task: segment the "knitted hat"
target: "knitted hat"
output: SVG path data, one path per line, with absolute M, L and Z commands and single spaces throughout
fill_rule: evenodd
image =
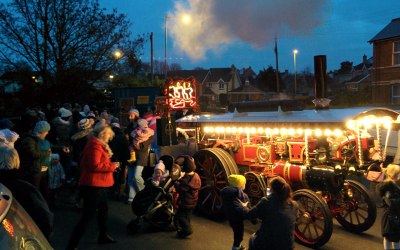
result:
M 134 114 L 135 114 L 135 116 L 139 117 L 140 115 L 138 110 L 133 108 L 129 110 L 129 115 Z
M 87 118 L 85 118 L 81 119 L 78 123 L 78 125 L 79 129 L 84 130 L 91 128 L 93 124 L 93 121 Z
M 112 124 L 111 122 L 111 127 L 116 128 L 120 128 L 120 124 L 117 122 L 113 122 Z
M 89 111 L 88 115 L 87 113 L 87 118 L 97 119 L 96 118 L 96 116 L 94 112 L 93 111 Z
M 3 137 L 4 135 L 4 139 L 7 141 L 5 143 L 13 146 L 16 141 L 18 140 L 19 136 L 17 133 L 8 129 L 4 129 L 0 130 L 0 136 Z
M 86 104 L 85 106 L 84 104 L 83 111 L 86 115 L 87 114 L 90 112 L 90 108 L 89 105 Z
M 59 109 L 59 113 L 62 118 L 66 118 L 72 116 L 72 112 L 71 111 L 67 109 L 62 107 L 62 108 Z
M 56 153 L 54 153 L 51 155 L 51 159 L 53 160 L 57 160 L 55 159 L 59 160 L 60 159 L 60 155 Z
M 385 173 L 389 178 L 397 182 L 398 181 L 400 180 L 400 166 L 395 164 L 389 164 L 386 168 Z
M 243 175 L 233 174 L 229 176 L 228 177 L 228 181 L 229 185 L 233 187 L 242 188 L 246 183 L 246 179 Z
M 50 124 L 46 121 L 38 121 L 35 126 L 33 132 L 38 134 L 41 133 L 42 133 L 50 131 Z
M 154 171 L 158 170 L 157 169 L 161 170 L 164 175 L 166 168 L 165 170 L 165 166 L 162 160 L 158 160 L 160 161 L 155 165 Z
M 141 129 L 145 129 L 148 128 L 148 124 L 147 120 L 143 119 L 139 119 L 138 122 L 138 124 Z

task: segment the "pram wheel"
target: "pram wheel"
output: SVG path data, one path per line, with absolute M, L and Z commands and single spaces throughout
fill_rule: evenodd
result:
M 141 228 L 140 221 L 139 219 L 134 219 L 132 220 L 128 223 L 126 227 L 128 234 L 132 234 L 137 233 L 140 229 Z

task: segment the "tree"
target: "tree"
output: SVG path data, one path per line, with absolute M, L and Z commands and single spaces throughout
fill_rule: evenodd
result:
M 87 80 L 101 77 L 118 62 L 112 55 L 116 48 L 125 49 L 133 49 L 133 55 L 140 49 L 144 39 L 140 37 L 134 41 L 129 41 L 130 31 L 129 33 L 130 23 L 124 14 L 118 14 L 115 9 L 109 12 L 99 6 L 98 0 L 12 0 L 7 4 L 0 4 L 0 63 L 11 65 L 17 70 L 19 65 L 15 62 L 25 61 L 43 80 L 43 89 L 55 89 L 63 85 L 70 86 L 71 81 L 86 82 L 90 84 Z
M 353 62 L 347 61 L 342 62 L 340 63 L 341 65 L 340 69 L 337 71 L 340 73 L 350 73 L 353 67 Z
M 275 70 L 272 66 L 269 66 L 266 70 L 260 71 L 257 78 L 257 87 L 262 90 L 265 91 L 277 91 L 276 77 Z M 279 81 L 281 84 L 281 89 L 283 89 L 281 77 L 279 75 Z

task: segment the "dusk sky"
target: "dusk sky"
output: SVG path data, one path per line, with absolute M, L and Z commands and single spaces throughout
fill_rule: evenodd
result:
M 109 9 L 116 8 L 118 12 L 125 13 L 133 24 L 132 29 L 133 36 L 154 32 L 154 59 L 164 61 L 164 21 L 166 15 L 171 16 L 167 21 L 168 33 L 168 63 L 179 63 L 183 69 L 192 69 L 198 66 L 203 68 L 218 67 L 229 67 L 233 64 L 238 68 L 251 66 L 257 72 L 270 66 L 275 67 L 274 44 L 274 36 L 278 37 L 279 67 L 280 71 L 288 70 L 293 73 L 294 63 L 293 50 L 297 49 L 296 63 L 297 73 L 307 68 L 313 71 L 313 56 L 318 55 L 326 55 L 328 70 L 338 69 L 342 61 L 352 61 L 354 65 L 361 63 L 363 54 L 372 57 L 372 45 L 367 42 L 393 19 L 400 17 L 400 0 L 385 0 L 381 1 L 371 0 L 228 0 L 187 0 L 183 1 L 163 0 L 100 0 L 101 6 Z M 145 45 L 142 62 L 150 62 L 150 41 Z M 183 25 L 176 17 L 181 16 L 184 13 L 191 15 L 191 24 Z

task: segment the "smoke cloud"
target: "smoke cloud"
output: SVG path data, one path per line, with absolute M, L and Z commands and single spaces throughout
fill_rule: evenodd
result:
M 253 47 L 259 49 L 265 47 L 273 42 L 275 37 L 295 35 L 300 36 L 305 36 L 311 33 L 323 20 L 323 10 L 326 5 L 326 0 L 232 0 L 189 0 L 186 4 L 182 2 L 176 2 L 173 13 L 169 13 L 169 16 L 177 18 L 183 14 L 187 14 L 191 16 L 191 22 L 187 25 L 177 20 L 168 23 L 169 34 L 173 38 L 176 49 L 179 49 L 195 61 L 203 60 L 208 51 L 218 54 L 229 46 L 232 42 L 242 42 L 251 44 Z

